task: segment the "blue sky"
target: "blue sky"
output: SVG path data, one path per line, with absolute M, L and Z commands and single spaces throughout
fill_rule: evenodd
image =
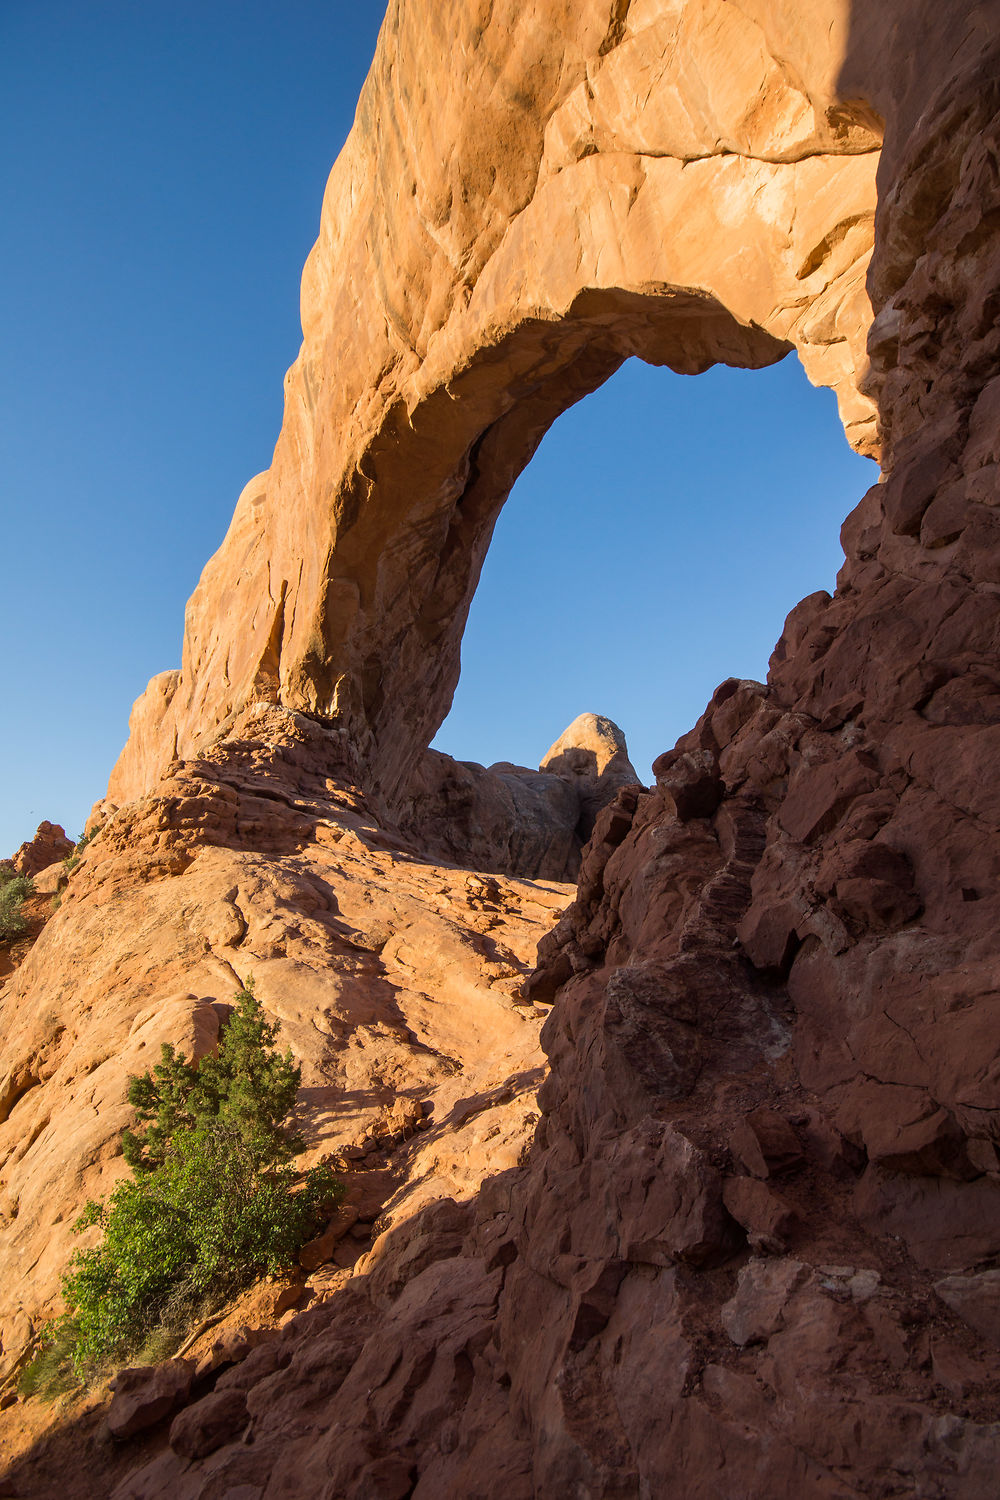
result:
M 730 676 L 762 679 L 787 613 L 806 594 L 833 586 L 842 561 L 839 526 L 879 472 L 847 446 L 832 392 L 811 388 L 795 356 L 760 371 L 716 367 L 695 378 L 629 361 L 604 386 L 558 418 L 513 489 L 498 522 L 464 638 L 462 675 L 450 715 L 434 744 L 461 759 L 499 759 L 534 765 L 579 712 L 608 714 L 624 729 L 635 769 L 648 780 L 652 760 L 695 723 L 718 683 Z
M 0 190 L 5 213 L 0 252 L 4 337 L 0 345 L 0 581 L 7 620 L 0 764 L 0 855 L 13 849 L 45 816 L 78 833 L 126 737 L 128 709 L 151 675 L 179 663 L 184 602 L 224 532 L 242 484 L 268 464 L 281 420 L 282 376 L 299 348 L 298 287 L 302 264 L 315 237 L 324 182 L 349 128 L 385 6 L 272 0 L 1 0 L 0 18 Z M 694 720 L 717 681 L 728 674 L 761 675 L 786 611 L 805 593 L 834 583 L 839 523 L 876 474 L 846 448 L 829 393 L 812 391 L 792 360 L 764 373 L 714 371 L 693 381 L 632 363 L 553 427 L 502 514 L 466 635 L 462 684 L 437 744 L 461 758 L 535 763 L 572 717 L 586 708 L 613 715 L 626 731 L 640 772 Z

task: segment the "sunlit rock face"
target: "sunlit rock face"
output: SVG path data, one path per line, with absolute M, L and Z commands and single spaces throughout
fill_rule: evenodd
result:
M 862 37 L 843 0 L 802 8 L 705 0 L 693 4 L 546 1 L 532 7 L 504 3 L 391 4 L 352 134 L 328 181 L 319 238 L 302 277 L 303 349 L 286 379 L 285 419 L 271 469 L 246 485 L 227 536 L 189 603 L 182 670 L 157 677 L 135 707 L 129 743 L 112 777 L 110 795 L 118 804 L 148 791 L 174 754 L 187 757 L 218 736 L 247 702 L 276 701 L 348 729 L 367 786 L 394 801 L 446 713 L 458 678 L 460 637 L 494 523 L 512 484 L 556 415 L 604 381 L 630 354 L 692 374 L 718 362 L 756 368 L 796 349 L 812 380 L 835 387 L 849 437 L 862 452 L 878 451 L 874 406 L 859 390 L 870 311 L 866 290 L 883 114 L 896 105 L 896 86 L 858 89 L 850 69 L 889 45 L 891 26 Z
M 361 1224 L 322 1279 L 352 1264 L 372 1240 L 372 1222 L 392 1223 L 397 1196 L 403 1217 L 442 1195 L 470 1201 L 485 1175 L 516 1162 L 530 1141 L 544 1062 L 537 1040 L 543 1014 L 520 994 L 540 939 L 572 898 L 571 885 L 441 864 L 404 833 L 377 820 L 359 789 L 329 774 L 337 749 L 330 731 L 304 716 L 261 703 L 243 712 L 224 739 L 197 761 L 176 762 L 152 793 L 113 814 L 86 846 L 39 938 L 0 992 L 0 1258 L 8 1272 L 0 1284 L 0 1390 L 57 1301 L 60 1278 L 77 1243 L 71 1228 L 86 1199 L 104 1197 L 126 1173 L 119 1139 L 133 1112 L 125 1099 L 128 1077 L 153 1067 L 165 1042 L 196 1059 L 214 1050 L 239 985 L 252 977 L 263 1005 L 303 1070 L 297 1113 L 311 1160 L 338 1160 Z M 529 834 L 539 846 L 554 833 L 544 804 Z M 406 1140 L 379 1126 L 403 1105 Z
M 1000 331 L 1000 4 L 559 4 L 391 8 L 349 145 L 334 171 L 304 287 L 305 335 L 272 472 L 250 485 L 191 605 L 182 672 L 155 679 L 67 897 L 0 999 L 0 1052 L 12 1065 L 2 1156 L 12 1361 L 53 1294 L 75 1201 L 115 1178 L 125 1070 L 164 1033 L 207 1047 L 232 981 L 250 969 L 309 1072 L 302 1109 L 316 1150 L 374 1122 L 391 1098 L 432 1103 L 420 1132 L 363 1157 L 353 1187 L 363 1232 L 263 1348 L 209 1357 L 173 1422 L 138 1448 L 109 1448 L 94 1410 L 32 1452 L 13 1476 L 21 1493 L 93 1494 L 95 1473 L 118 1500 L 249 1494 L 536 1500 L 540 1497 L 993 1497 L 999 1461 L 996 1266 L 1000 1258 L 1000 775 Z M 837 391 L 851 440 L 880 452 L 885 477 L 846 518 L 837 593 L 811 595 L 788 616 L 765 683 L 725 681 L 694 728 L 655 763 L 655 789 L 621 781 L 595 815 L 575 888 L 459 867 L 484 830 L 440 817 L 462 770 L 423 757 L 457 673 L 457 639 L 498 505 L 548 423 L 633 351 L 682 369 L 769 362 L 791 345 Z M 563 830 L 623 750 L 598 722 L 553 748 L 539 773 L 469 767 L 466 813 L 492 777 L 523 774 L 529 804 Z M 36 1419 L 20 1404 L 2 1415 L 23 1449 Z M 496 818 L 507 858 L 514 812 Z

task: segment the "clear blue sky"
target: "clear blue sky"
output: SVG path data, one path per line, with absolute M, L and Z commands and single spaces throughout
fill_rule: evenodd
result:
M 321 4 L 306 0 L 0 0 L 0 190 L 5 211 L 0 253 L 4 337 L 0 346 L 0 578 L 6 617 L 0 757 L 0 854 L 11 851 L 46 816 L 78 834 L 126 736 L 129 706 L 152 674 L 179 663 L 184 602 L 224 532 L 242 484 L 268 464 L 280 423 L 282 376 L 298 350 L 298 276 L 316 233 L 324 181 L 349 129 L 384 9 L 381 0 Z M 462 685 L 437 744 L 462 758 L 535 763 L 569 720 L 586 708 L 613 715 L 625 728 L 640 772 L 694 720 L 717 681 L 728 674 L 761 675 L 786 611 L 806 592 L 831 584 L 840 559 L 836 530 L 875 472 L 846 448 L 830 394 L 812 391 L 793 361 L 757 374 L 717 371 L 691 381 L 632 363 L 552 429 L 502 514 L 466 638 Z
M 719 366 L 694 379 L 629 360 L 604 386 L 558 418 L 517 482 L 500 517 L 464 638 L 462 675 L 450 715 L 434 744 L 459 758 L 535 764 L 579 712 L 606 713 L 623 727 L 637 773 L 649 780 L 651 761 L 695 723 L 718 683 L 730 676 L 762 679 L 787 613 L 804 596 L 824 587 L 832 592 L 843 555 L 839 542 L 840 523 L 878 476 L 877 465 L 854 454 L 844 438 L 832 392 L 811 388 L 795 356 L 760 371 L 734 370 Z

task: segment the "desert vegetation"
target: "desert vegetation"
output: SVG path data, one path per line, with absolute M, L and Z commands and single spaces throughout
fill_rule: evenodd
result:
M 8 942 L 22 935 L 27 930 L 27 921 L 23 912 L 23 901 L 32 894 L 32 883 L 29 878 L 19 875 L 11 863 L 6 861 L 0 864 L 0 942 Z
M 192 1324 L 264 1274 L 281 1271 L 343 1193 L 326 1165 L 300 1174 L 292 1163 L 304 1144 L 288 1125 L 300 1080 L 300 1068 L 275 1045 L 278 1026 L 267 1021 L 248 979 L 221 1034 L 217 1054 L 193 1063 L 166 1043 L 153 1070 L 129 1080 L 128 1097 L 136 1112 L 134 1127 L 123 1132 L 122 1151 L 131 1171 L 105 1202 L 89 1201 L 74 1227 L 80 1234 L 96 1226 L 103 1232 L 98 1243 L 76 1251 L 61 1285 L 65 1311 L 51 1326 L 43 1348 L 22 1379 L 22 1392 L 53 1393 L 124 1358 L 162 1357 L 181 1341 Z
M 71 873 L 79 865 L 82 853 L 95 835 L 96 829 L 89 834 L 84 832 L 76 842 L 72 851 L 62 862 L 67 875 Z

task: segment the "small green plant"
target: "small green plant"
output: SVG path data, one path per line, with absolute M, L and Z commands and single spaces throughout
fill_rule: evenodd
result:
M 25 898 L 32 894 L 33 887 L 30 878 L 18 875 L 11 865 L 0 866 L 0 942 L 10 941 L 23 934 L 28 925 L 22 910 Z
M 121 1147 L 134 1176 L 121 1182 L 105 1203 L 89 1202 L 74 1228 L 78 1232 L 97 1224 L 104 1233 L 98 1246 L 76 1251 L 61 1286 L 67 1314 L 52 1326 L 49 1348 L 62 1347 L 60 1369 L 70 1364 L 79 1377 L 121 1356 L 135 1354 L 156 1335 L 182 1334 L 196 1318 L 260 1277 L 285 1267 L 344 1191 L 325 1165 L 299 1175 L 291 1163 L 304 1144 L 286 1125 L 300 1083 L 300 1069 L 274 1046 L 278 1025 L 268 1023 L 248 981 L 220 1038 L 218 1054 L 193 1065 L 166 1043 L 152 1072 L 130 1079 L 128 1095 L 143 1129 L 124 1131 Z
M 27 1397 L 38 1395 L 44 1400 L 50 1401 L 76 1388 L 80 1383 L 72 1362 L 74 1341 L 72 1327 L 66 1326 L 57 1334 L 44 1341 L 42 1346 L 20 1374 L 18 1384 L 20 1394 Z

